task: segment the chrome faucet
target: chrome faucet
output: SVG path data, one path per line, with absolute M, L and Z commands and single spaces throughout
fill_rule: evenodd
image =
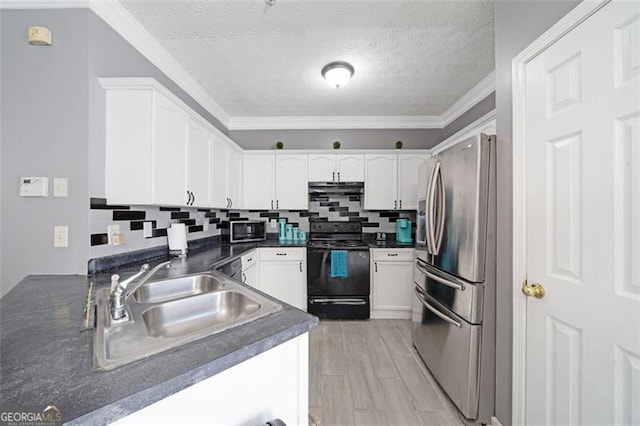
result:
M 120 277 L 117 273 L 111 276 L 111 292 L 109 300 L 111 319 L 114 321 L 124 321 L 128 320 L 128 315 L 125 307 L 126 299 L 159 270 L 164 267 L 170 267 L 171 260 L 159 264 L 149 271 L 149 264 L 146 263 L 142 265 L 140 271 L 122 282 L 119 282 Z M 145 273 L 144 277 L 137 281 L 131 289 L 127 289 L 129 285 Z

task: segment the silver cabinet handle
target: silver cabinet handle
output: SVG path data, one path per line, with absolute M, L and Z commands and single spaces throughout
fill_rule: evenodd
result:
M 192 198 L 191 205 L 193 205 L 195 201 L 195 195 L 196 194 L 192 193 Z
M 335 176 L 336 172 L 332 172 L 332 181 L 336 182 L 334 181 L 336 181 Z
M 377 262 L 374 262 L 374 271 L 377 272 L 378 272 Z
M 274 203 L 272 199 L 271 201 L 271 207 L 272 211 L 274 207 Z
M 288 254 L 286 253 L 276 253 L 277 256 L 285 256 Z
M 279 200 L 276 200 L 276 209 L 279 209 Z
M 397 200 L 394 200 L 394 210 L 397 209 Z
M 338 181 L 340 181 L 340 172 L 337 173 Z
M 246 275 L 243 271 L 242 274 L 242 283 L 246 283 Z
M 398 256 L 398 253 L 387 253 L 387 256 L 394 257 Z
M 400 200 L 399 203 L 399 209 L 402 209 L 402 200 Z
M 442 313 L 434 307 L 429 304 L 423 297 L 417 288 L 414 288 L 414 292 L 416 296 L 422 304 L 425 307 L 441 319 L 459 328 L 462 328 L 462 324 L 455 320 Z
M 186 193 L 188 198 L 186 202 L 186 206 L 187 204 L 188 206 L 191 199 L 190 193 L 187 189 Z
M 232 200 L 233 199 L 229 198 L 229 207 L 232 207 Z
M 302 262 L 299 262 L 299 271 L 302 272 L 303 270 L 302 266 Z
M 460 291 L 464 291 L 466 289 L 463 285 L 449 281 L 436 275 L 429 271 L 425 268 L 417 261 L 415 265 L 418 270 L 425 274 L 430 278 L 442 284 Z

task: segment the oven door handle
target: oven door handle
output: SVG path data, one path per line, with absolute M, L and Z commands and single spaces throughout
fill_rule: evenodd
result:
M 434 314 L 441 319 L 459 328 L 462 328 L 462 324 L 446 315 L 441 312 L 426 301 L 416 286 L 414 292 L 416 296 L 423 306 Z
M 331 299 L 325 298 L 327 299 L 310 299 L 308 302 L 312 304 L 317 303 L 328 303 L 340 305 L 365 305 L 367 302 L 361 299 Z
M 440 277 L 429 271 L 421 265 L 419 260 L 417 260 L 415 266 L 420 271 L 426 275 L 430 278 L 440 283 L 452 288 L 456 289 L 463 292 L 466 288 L 462 285 L 454 282 L 452 282 Z

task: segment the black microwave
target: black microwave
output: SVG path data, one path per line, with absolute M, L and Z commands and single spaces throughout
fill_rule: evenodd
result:
M 231 221 L 229 224 L 229 228 L 223 230 L 223 240 L 232 243 L 248 242 L 257 241 L 262 241 L 266 239 L 266 222 L 257 220 L 253 221 Z

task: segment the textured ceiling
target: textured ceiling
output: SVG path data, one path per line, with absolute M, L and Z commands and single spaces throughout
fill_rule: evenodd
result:
M 409 116 L 440 115 L 494 69 L 494 3 L 488 0 L 462 1 L 346 1 L 278 0 L 273 7 L 267 7 L 264 0 L 198 1 L 120 0 L 132 15 L 159 41 L 232 117 L 315 116 Z M 354 78 L 345 88 L 333 89 L 321 78 L 320 70 L 327 63 L 337 60 L 349 61 L 355 68 Z

